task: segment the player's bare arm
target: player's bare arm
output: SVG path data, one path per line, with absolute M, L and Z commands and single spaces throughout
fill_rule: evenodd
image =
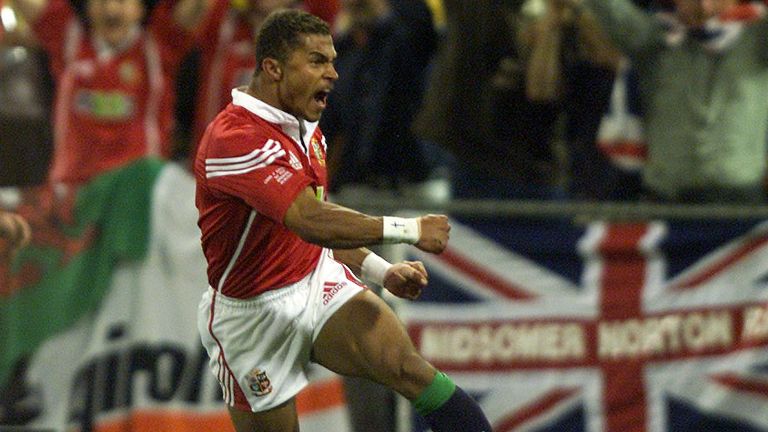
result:
M 335 258 L 346 265 L 356 274 L 364 279 L 382 286 L 396 296 L 413 300 L 419 297 L 428 282 L 428 274 L 422 262 L 418 261 L 407 261 L 391 264 L 366 248 L 359 248 L 355 249 L 334 249 Z
M 334 258 L 338 261 L 344 264 L 354 273 L 359 276 L 361 276 L 363 263 L 367 256 L 373 252 L 366 248 L 360 247 L 361 248 L 347 249 L 334 249 L 333 252 Z
M 306 241 L 325 247 L 336 249 L 350 249 L 383 243 L 409 243 L 424 251 L 432 253 L 441 253 L 447 245 L 450 228 L 446 215 L 428 215 L 411 219 L 372 216 L 332 203 L 317 200 L 312 188 L 308 187 L 298 195 L 287 211 L 284 220 L 286 226 Z

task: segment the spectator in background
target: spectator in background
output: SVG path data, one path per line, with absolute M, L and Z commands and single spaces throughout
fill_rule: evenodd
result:
M 166 157 L 170 154 L 173 123 L 174 81 L 180 61 L 192 46 L 193 32 L 207 9 L 203 0 L 162 1 L 155 6 L 147 27 L 143 27 L 147 6 L 140 0 L 86 0 L 82 17 L 67 0 L 14 0 L 13 7 L 30 24 L 34 38 L 49 54 L 51 71 L 56 83 L 53 162 L 49 177 L 54 184 L 80 185 L 100 174 L 148 156 Z
M 332 192 L 340 193 L 350 185 L 352 190 L 360 186 L 399 193 L 415 192 L 426 198 L 445 199 L 445 189 L 424 190 L 418 191 L 419 186 L 426 186 L 440 164 L 440 159 L 432 160 L 436 152 L 411 132 L 410 125 L 421 104 L 425 86 L 426 72 L 436 48 L 437 36 L 429 7 L 421 0 L 343 0 L 335 32 L 335 38 L 338 57 L 335 64 L 340 76 L 329 98 L 329 105 L 320 122 L 328 140 L 330 187 Z
M 674 9 L 666 13 L 650 14 L 627 0 L 584 0 L 584 4 L 593 11 L 617 46 L 629 56 L 638 74 L 644 113 L 644 125 L 648 154 L 643 173 L 643 191 L 649 199 L 668 202 L 701 203 L 713 202 L 724 203 L 759 204 L 765 202 L 764 182 L 766 173 L 766 134 L 768 130 L 768 44 L 768 21 L 764 17 L 764 6 L 757 2 L 741 4 L 736 0 L 674 0 Z
M 525 94 L 532 103 L 548 105 L 560 115 L 558 132 L 553 136 L 564 144 L 566 169 L 564 174 L 569 198 L 592 200 L 636 199 L 637 188 L 629 187 L 630 177 L 615 167 L 597 146 L 597 134 L 602 118 L 608 107 L 613 87 L 614 78 L 622 62 L 621 53 L 611 44 L 591 13 L 575 6 L 566 0 L 528 0 L 522 10 L 523 23 L 520 30 L 521 48 L 525 53 Z
M 557 158 L 551 146 L 553 128 L 557 114 L 551 105 L 530 103 L 525 93 L 524 59 L 518 43 L 520 0 L 481 0 L 469 2 L 458 0 L 444 0 L 447 24 L 443 41 L 435 61 L 423 107 L 416 117 L 413 127 L 419 137 L 441 145 L 453 155 L 455 163 L 451 170 L 453 195 L 457 198 L 506 198 L 549 199 L 562 197 L 557 170 Z

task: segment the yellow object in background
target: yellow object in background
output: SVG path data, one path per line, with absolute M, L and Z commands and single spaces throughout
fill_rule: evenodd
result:
M 232 8 L 240 12 L 242 12 L 246 11 L 249 7 L 250 0 L 230 0 L 230 4 Z
M 432 13 L 434 27 L 439 30 L 444 28 L 446 24 L 445 12 L 442 0 L 425 0 Z

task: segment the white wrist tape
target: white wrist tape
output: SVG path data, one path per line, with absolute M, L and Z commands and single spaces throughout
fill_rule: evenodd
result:
M 418 218 L 402 218 L 398 217 L 384 216 L 383 219 L 383 239 L 382 243 L 386 244 L 399 243 L 404 243 L 413 244 L 417 243 L 420 237 L 420 226 Z
M 393 265 L 383 258 L 372 252 L 371 251 L 364 259 L 361 265 L 361 277 L 364 279 L 383 287 L 384 279 L 386 273 L 391 266 Z

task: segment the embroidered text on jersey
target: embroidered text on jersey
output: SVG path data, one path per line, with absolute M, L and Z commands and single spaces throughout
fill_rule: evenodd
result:
M 285 150 L 283 150 L 279 142 L 269 139 L 262 147 L 242 156 L 223 158 L 210 158 L 206 159 L 206 178 L 247 173 L 270 165 L 274 160 L 285 155 Z

